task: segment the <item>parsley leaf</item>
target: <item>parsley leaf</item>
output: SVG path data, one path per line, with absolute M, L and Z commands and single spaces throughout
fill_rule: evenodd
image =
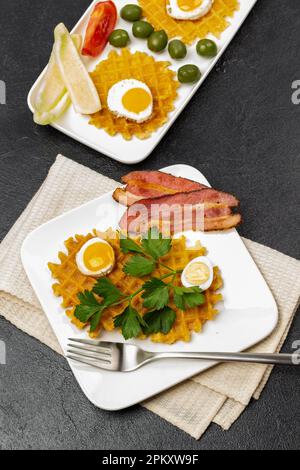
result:
M 122 330 L 123 337 L 127 340 L 133 337 L 136 337 L 143 333 L 143 329 L 141 328 L 146 328 L 147 325 L 144 320 L 134 308 L 130 304 L 124 311 L 123 313 L 119 315 L 114 318 L 114 326 Z
M 76 306 L 74 314 L 76 318 L 78 318 L 81 322 L 85 323 L 89 321 L 90 318 L 100 310 L 101 310 L 101 306 L 95 297 L 92 292 L 91 292 L 87 290 L 82 293 L 78 293 L 78 299 L 80 300 L 80 304 Z
M 176 319 L 176 312 L 169 307 L 165 307 L 163 310 L 149 312 L 144 315 L 144 319 L 148 325 L 142 330 L 148 335 L 161 332 L 166 335 L 171 329 Z
M 156 260 L 161 257 L 165 255 L 170 251 L 172 242 L 171 239 L 163 238 L 163 234 L 159 233 L 157 229 L 153 228 L 148 231 L 147 238 L 142 239 L 142 246 L 144 250 L 152 257 Z
M 102 278 L 98 279 L 92 291 L 103 298 L 104 302 L 103 303 L 107 306 L 113 303 L 118 301 L 122 295 L 121 291 L 107 278 Z
M 100 278 L 96 283 L 92 291 L 86 291 L 78 294 L 78 299 L 80 300 L 80 304 L 76 306 L 74 314 L 81 322 L 85 323 L 90 321 L 90 331 L 92 332 L 96 330 L 104 310 L 106 308 L 110 305 L 119 300 L 122 294 L 112 283 L 109 279 L 105 278 Z M 94 293 L 102 297 L 103 301 L 101 304 L 94 295 Z
M 107 306 L 106 305 L 102 305 L 96 313 L 91 317 L 90 324 L 90 332 L 94 332 L 97 328 L 99 323 L 102 316 L 102 314 L 104 310 Z
M 97 281 L 92 291 L 103 298 L 103 302 L 100 306 L 99 310 L 92 316 L 90 323 L 90 333 L 96 330 L 103 313 L 104 309 L 108 307 L 112 304 L 118 301 L 122 295 L 122 292 L 107 278 L 101 278 L 97 280 Z
M 126 254 L 132 252 L 143 253 L 143 249 L 133 240 L 129 238 L 121 238 L 120 241 L 120 247 L 122 252 Z
M 148 259 L 140 255 L 135 255 L 130 258 L 130 259 L 126 264 L 123 269 L 126 274 L 137 277 L 140 277 L 148 275 L 152 273 L 155 267 L 155 263 L 154 260 Z
M 144 293 L 143 291 L 142 297 L 145 299 L 143 304 L 145 308 L 159 310 L 163 308 L 168 304 L 169 300 L 169 289 L 168 285 L 161 280 L 157 278 L 152 278 L 143 285 Z
M 185 310 L 189 308 L 197 307 L 205 302 L 205 296 L 202 292 L 198 287 L 184 288 L 186 287 L 174 287 L 174 302 L 177 307 L 182 310 Z

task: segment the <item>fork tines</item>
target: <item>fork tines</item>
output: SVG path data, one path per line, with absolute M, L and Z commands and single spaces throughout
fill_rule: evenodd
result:
M 112 351 L 110 343 L 105 342 L 82 339 L 69 338 L 70 343 L 68 343 L 67 358 L 75 360 L 82 363 L 96 367 L 110 369 L 111 367 L 111 359 Z

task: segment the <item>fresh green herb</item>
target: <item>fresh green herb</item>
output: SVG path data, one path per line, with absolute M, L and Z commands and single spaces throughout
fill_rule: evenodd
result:
M 143 304 L 145 308 L 159 310 L 163 308 L 168 304 L 169 300 L 169 286 L 162 281 L 161 279 L 157 278 L 152 278 L 143 285 L 144 292 L 143 292 L 142 296 L 144 300 Z
M 110 280 L 106 278 L 101 278 L 96 283 L 92 291 L 86 291 L 77 295 L 81 303 L 76 306 L 74 314 L 81 322 L 85 323 L 90 320 L 90 331 L 92 332 L 96 330 L 103 312 L 105 308 L 116 302 L 121 298 L 122 294 Z M 101 304 L 94 295 L 94 293 L 104 298 Z
M 104 304 L 109 305 L 117 301 L 121 298 L 122 294 L 122 292 L 107 278 L 101 278 L 99 279 L 98 279 L 94 287 L 93 288 L 93 292 L 100 296 L 104 299 Z
M 131 252 L 139 254 L 132 257 L 127 263 L 124 268 L 125 273 L 136 277 L 140 277 L 151 274 L 155 268 L 159 258 L 163 256 L 169 252 L 171 248 L 171 240 L 163 238 L 157 229 L 153 228 L 149 230 L 147 237 L 143 239 L 141 245 L 138 244 L 133 240 L 129 238 L 124 238 L 120 240 L 121 251 L 126 254 Z
M 170 251 L 172 242 L 171 239 L 163 238 L 163 234 L 159 233 L 157 229 L 153 228 L 149 230 L 147 237 L 143 239 L 141 244 L 144 251 L 157 261 L 161 257 L 166 255 Z
M 143 332 L 143 328 L 147 328 L 147 325 L 143 318 L 139 315 L 138 311 L 129 304 L 122 314 L 119 315 L 114 318 L 114 326 L 117 328 L 121 328 L 123 336 L 126 340 L 130 339 L 130 338 L 139 336 Z
M 102 311 L 102 307 L 97 300 L 92 292 L 87 290 L 78 294 L 78 299 L 80 300 L 80 304 L 76 306 L 74 316 L 82 322 L 85 323 L 90 320 L 90 318 L 100 310 Z
M 182 310 L 195 307 L 202 305 L 205 301 L 205 297 L 201 290 L 197 287 L 185 288 L 187 287 L 174 287 L 174 302 L 177 307 Z
M 142 277 L 151 274 L 155 268 L 155 261 L 144 257 L 140 255 L 133 255 L 129 260 L 124 267 L 124 272 L 129 275 L 137 277 Z
M 166 335 L 171 329 L 176 319 L 176 312 L 169 307 L 165 307 L 164 309 L 157 311 L 152 311 L 145 314 L 143 318 L 147 324 L 147 327 L 144 327 L 144 332 L 148 335 L 161 332 Z
M 121 238 L 120 241 L 120 247 L 122 252 L 126 254 L 132 252 L 140 253 L 143 254 L 143 250 L 141 246 L 139 245 L 133 240 L 129 238 Z
M 104 309 L 108 307 L 105 305 L 103 305 L 101 309 L 99 309 L 97 313 L 96 313 L 91 317 L 90 324 L 90 332 L 94 332 L 97 328 L 98 326 L 103 313 Z

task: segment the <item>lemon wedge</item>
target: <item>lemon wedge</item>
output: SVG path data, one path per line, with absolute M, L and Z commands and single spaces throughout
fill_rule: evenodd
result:
M 34 116 L 34 122 L 40 125 L 46 125 L 58 119 L 67 109 L 70 105 L 71 101 L 63 80 L 58 66 L 56 62 L 54 52 L 52 51 L 46 73 L 40 88 L 37 94 L 34 105 L 35 109 Z M 77 50 L 80 50 L 82 42 L 82 37 L 79 35 L 72 35 L 72 40 Z
M 55 29 L 54 34 L 55 38 L 54 49 L 54 56 L 63 80 L 71 98 L 75 111 L 82 114 L 91 114 L 95 113 L 101 109 L 101 102 L 96 88 L 77 50 L 67 29 L 63 23 L 60 23 Z

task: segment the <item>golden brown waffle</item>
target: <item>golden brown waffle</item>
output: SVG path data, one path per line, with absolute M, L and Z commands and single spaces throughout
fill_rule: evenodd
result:
M 91 290 L 97 279 L 82 275 L 77 268 L 75 258 L 77 253 L 85 242 L 96 235 L 89 234 L 86 236 L 76 235 L 65 242 L 66 253 L 59 252 L 60 264 L 49 263 L 49 268 L 57 282 L 53 287 L 54 294 L 63 298 L 62 306 L 67 309 L 67 313 L 73 323 L 81 329 L 85 326 L 74 317 L 74 308 L 79 302 L 76 294 L 86 289 Z M 213 319 L 217 312 L 214 305 L 221 300 L 223 296 L 215 291 L 222 287 L 222 279 L 218 269 L 214 267 L 214 280 L 212 286 L 205 292 L 206 302 L 201 306 L 183 311 L 179 310 L 173 303 L 169 304 L 176 312 L 177 318 L 171 331 L 166 335 L 159 333 L 151 336 L 151 341 L 170 344 L 180 340 L 189 341 L 192 331 L 199 332 L 206 321 Z M 141 279 L 128 276 L 123 272 L 123 268 L 130 255 L 123 254 L 120 250 L 118 236 L 109 231 L 98 235 L 107 240 L 112 246 L 115 252 L 116 260 L 115 268 L 107 277 L 124 293 L 128 295 L 139 289 L 148 277 Z M 171 268 L 178 270 L 183 269 L 189 261 L 206 253 L 205 248 L 198 244 L 194 247 L 187 249 L 185 238 L 173 239 L 171 251 L 160 260 Z M 98 337 L 102 328 L 110 332 L 114 329 L 113 318 L 124 310 L 125 304 L 105 309 L 98 330 L 91 335 L 91 337 Z M 145 313 L 140 294 L 133 299 L 133 305 L 141 314 Z M 152 276 L 160 277 L 168 272 L 167 268 L 160 267 L 153 272 Z M 180 286 L 180 275 L 174 282 Z
M 107 59 L 99 63 L 95 70 L 90 74 L 93 80 L 100 96 L 103 110 L 91 116 L 90 124 L 103 129 L 110 135 L 113 136 L 119 133 L 126 139 L 129 140 L 134 136 L 143 139 L 147 138 L 157 129 L 167 122 L 169 112 L 174 109 L 174 102 L 177 95 L 178 81 L 174 78 L 176 74 L 167 67 L 171 64 L 165 61 L 155 61 L 153 57 L 141 52 L 137 52 L 133 54 L 127 49 L 122 49 L 119 55 L 116 51 L 111 51 Z M 133 122 L 121 117 L 117 117 L 111 113 L 107 107 L 107 97 L 109 89 L 118 81 L 131 78 L 136 79 L 145 83 L 151 90 L 153 97 L 153 115 L 149 120 L 142 123 Z
M 139 3 L 143 10 L 145 17 L 153 26 L 156 30 L 164 29 L 170 38 L 177 37 L 181 38 L 186 44 L 190 44 L 196 39 L 205 37 L 210 33 L 217 37 L 230 25 L 225 18 L 232 17 L 239 8 L 239 0 L 214 0 L 214 3 L 209 13 L 203 17 L 193 21 L 177 20 L 169 16 L 166 11 L 166 0 L 139 0 Z

